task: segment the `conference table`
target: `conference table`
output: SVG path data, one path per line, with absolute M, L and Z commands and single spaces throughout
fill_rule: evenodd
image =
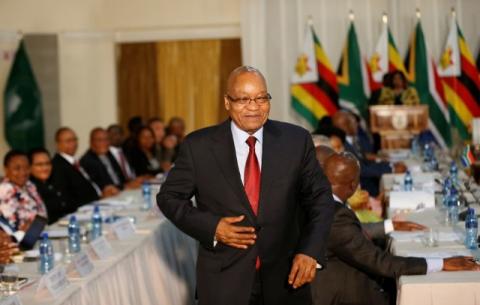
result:
M 417 187 L 430 191 L 436 190 L 435 200 L 436 204 L 435 208 L 420 209 L 403 214 L 404 219 L 425 225 L 435 233 L 438 239 L 438 245 L 432 246 L 425 241 L 428 236 L 425 232 L 395 232 L 391 234 L 392 239 L 391 250 L 395 255 L 431 258 L 441 258 L 462 255 L 467 255 L 480 258 L 480 250 L 467 250 L 463 243 L 465 233 L 464 222 L 460 221 L 457 225 L 452 226 L 445 223 L 445 212 L 442 202 L 442 198 L 438 191 L 439 186 L 433 179 L 443 179 L 446 175 L 448 165 L 444 164 L 443 172 L 425 173 L 422 169 L 421 160 L 411 158 L 404 161 L 413 171 L 412 175 L 414 181 L 419 181 Z M 469 305 L 480 304 L 480 272 L 470 271 L 448 272 L 443 271 L 415 276 L 401 276 L 398 281 L 397 305 Z M 387 197 L 390 191 L 398 189 L 399 181 L 403 181 L 403 175 L 391 174 L 382 176 L 381 187 L 385 192 Z M 461 182 L 461 190 L 471 203 L 470 206 L 476 209 L 478 215 L 480 207 L 472 195 L 473 190 L 467 191 Z M 460 181 L 465 181 L 466 175 L 460 171 Z M 395 211 L 389 210 L 390 215 Z M 475 191 L 479 191 L 477 185 Z
M 134 235 L 127 239 L 121 240 L 113 239 L 107 224 L 103 226 L 113 250 L 111 256 L 103 260 L 96 259 L 91 255 L 94 267 L 93 271 L 85 277 L 73 276 L 67 277 L 70 283 L 59 295 L 54 298 L 44 291 L 38 290 L 40 275 L 38 271 L 38 262 L 23 262 L 18 264 L 20 276 L 30 278 L 27 286 L 22 288 L 17 294 L 22 304 L 42 305 L 61 304 L 75 305 L 108 304 L 122 305 L 133 304 L 167 304 L 178 305 L 195 304 L 195 265 L 197 253 L 197 243 L 192 239 L 178 230 L 163 216 L 154 208 L 147 212 L 141 210 L 142 200 L 140 191 L 125 191 L 119 196 L 110 200 L 116 204 L 113 213 L 117 216 L 127 216 L 136 222 L 136 230 Z M 55 251 L 64 254 L 63 258 L 55 264 L 68 265 L 68 256 L 66 255 L 67 241 L 60 239 L 53 241 Z M 52 231 L 64 230 L 67 228 L 57 224 L 46 229 Z M 82 250 L 88 248 L 86 243 L 82 243 Z

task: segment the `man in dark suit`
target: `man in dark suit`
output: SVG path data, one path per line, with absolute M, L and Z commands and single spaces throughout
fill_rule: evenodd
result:
M 76 135 L 73 130 L 67 127 L 62 127 L 56 132 L 55 137 L 57 152 L 52 160 L 52 183 L 54 187 L 63 193 L 67 202 L 74 204 L 77 207 L 94 201 L 103 196 L 108 196 L 111 191 L 110 187 L 102 189 L 94 182 L 91 179 L 84 169 L 80 165 L 74 156 L 78 147 L 78 140 Z
M 344 131 L 346 135 L 346 140 L 344 144 L 345 150 L 351 152 L 360 161 L 361 165 L 360 183 L 363 189 L 367 190 L 372 197 L 378 196 L 379 192 L 379 184 L 381 176 L 388 173 L 401 173 L 405 172 L 406 168 L 405 164 L 401 162 L 391 164 L 385 161 L 377 160 L 373 157 L 369 157 L 362 149 L 357 137 L 358 131 L 358 124 L 354 116 L 350 112 L 343 110 L 336 112 L 332 119 L 333 125 L 338 128 Z
M 324 171 L 331 184 L 335 203 L 335 214 L 327 246 L 328 267 L 324 271 L 317 275 L 312 285 L 312 291 L 314 303 L 319 305 L 336 304 L 377 304 L 388 304 L 388 296 L 377 280 L 378 277 L 397 278 L 402 275 L 413 275 L 444 270 L 448 271 L 461 270 L 479 270 L 479 266 L 469 258 L 463 257 L 458 257 L 442 259 L 430 259 L 396 256 L 386 253 L 374 245 L 370 238 L 362 228 L 360 222 L 353 211 L 349 209 L 345 202 L 355 191 L 359 182 L 360 165 L 353 155 L 346 153 L 329 156 L 324 163 Z
M 123 174 L 120 166 L 112 154 L 109 150 L 109 140 L 108 133 L 105 129 L 98 127 L 92 130 L 90 134 L 90 147 L 80 160 L 80 164 L 85 170 L 93 181 L 102 189 L 109 186 L 115 189 L 115 193 L 124 188 L 133 188 L 141 186 L 137 180 L 127 181 Z
M 200 242 L 197 266 L 197 290 L 200 305 L 311 304 L 310 288 L 308 284 L 314 277 L 318 265 L 325 266 L 324 251 L 334 208 L 330 187 L 315 158 L 315 152 L 311 138 L 306 130 L 286 123 L 268 120 L 271 99 L 263 75 L 256 69 L 249 67 L 239 67 L 232 72 L 229 78 L 224 102 L 231 119 L 222 124 L 197 131 L 186 137 L 181 147 L 173 168 L 157 197 L 158 204 L 163 213 L 179 228 Z M 196 201 L 196 206 L 191 202 L 193 196 Z

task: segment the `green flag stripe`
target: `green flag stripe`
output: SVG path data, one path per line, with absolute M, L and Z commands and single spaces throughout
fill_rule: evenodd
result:
M 292 106 L 295 111 L 309 122 L 313 128 L 317 127 L 318 120 L 312 112 L 302 105 L 300 101 L 298 101 L 296 97 L 292 96 L 291 97 Z

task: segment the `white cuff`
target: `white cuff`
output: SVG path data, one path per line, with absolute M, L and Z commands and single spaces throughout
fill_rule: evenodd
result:
M 385 234 L 388 234 L 394 231 L 393 221 L 390 219 L 386 219 L 384 222 L 384 226 Z
M 426 258 L 427 268 L 427 273 L 438 272 L 443 270 L 443 259 L 441 258 Z
M 216 246 L 218 242 L 215 236 L 214 235 L 213 243 L 213 247 L 217 247 Z
M 323 269 L 323 266 L 321 264 L 317 263 L 316 268 L 317 269 L 321 269 L 319 270 Z
M 14 236 L 18 243 L 20 243 L 23 239 L 25 235 L 25 232 L 20 230 L 15 232 L 12 235 Z

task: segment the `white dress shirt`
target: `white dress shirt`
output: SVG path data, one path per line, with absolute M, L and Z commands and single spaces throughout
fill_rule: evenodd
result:
M 123 154 L 125 169 L 127 177 L 124 179 L 131 180 L 135 179 L 135 174 L 128 161 L 125 154 L 122 149 L 123 148 L 111 146 L 110 145 L 109 150 L 112 154 L 117 162 L 120 166 L 121 168 L 122 161 L 120 155 L 121 154 Z
M 92 186 L 96 192 L 99 197 L 103 196 L 102 195 L 102 191 L 99 187 L 90 177 L 83 167 L 79 164 L 79 170 L 82 175 Z M 68 162 L 73 166 L 78 162 L 75 158 L 74 156 L 71 156 L 67 154 L 63 153 L 60 152 L 59 154 Z
M 427 265 L 427 273 L 438 272 L 443 270 L 443 259 L 441 258 L 425 258 Z M 342 204 L 344 204 L 342 200 L 337 196 L 334 193 L 333 196 L 334 200 Z M 390 222 L 393 228 L 393 224 L 390 219 Z M 351 209 L 349 205 L 345 205 L 350 209 Z M 384 225 L 386 226 L 385 222 Z

